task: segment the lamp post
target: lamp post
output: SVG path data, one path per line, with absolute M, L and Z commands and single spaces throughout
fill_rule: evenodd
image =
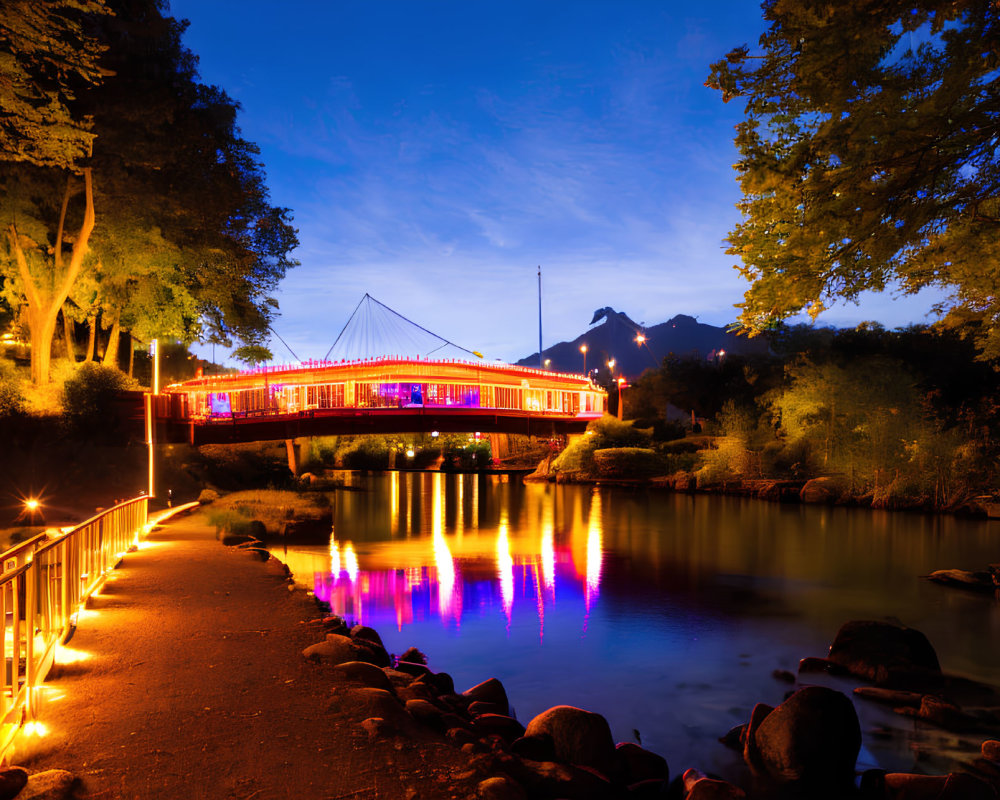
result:
M 624 405 L 623 398 L 623 391 L 627 384 L 624 377 L 620 377 L 617 379 L 618 393 L 618 401 L 617 416 L 620 422 L 623 420 L 623 409 Z
M 586 364 L 586 360 L 588 349 L 587 345 L 585 343 L 580 346 L 580 351 L 583 356 L 583 373 L 586 377 L 587 371 Z
M 151 343 L 151 353 L 153 358 L 151 382 L 153 390 L 145 394 L 145 415 L 148 452 L 148 496 L 151 498 L 155 497 L 154 461 L 154 435 L 155 429 L 154 406 L 154 397 L 159 395 L 159 380 L 160 356 L 157 339 L 153 339 Z

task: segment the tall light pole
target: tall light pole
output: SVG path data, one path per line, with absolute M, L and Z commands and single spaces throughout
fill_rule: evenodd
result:
M 588 350 L 587 346 L 585 343 L 580 346 L 580 351 L 583 355 L 583 373 L 586 377 L 587 372 L 586 363 L 586 358 Z
M 539 366 L 543 366 L 542 337 L 542 306 L 541 283 L 541 269 L 539 264 L 538 269 L 538 305 L 539 327 Z
M 159 393 L 159 377 L 160 357 L 157 338 L 151 341 L 151 353 L 153 357 L 151 385 L 153 390 L 145 395 L 146 431 L 149 458 L 148 467 L 148 496 L 151 498 L 155 496 L 154 467 L 154 432 L 155 426 L 154 413 L 154 399 Z

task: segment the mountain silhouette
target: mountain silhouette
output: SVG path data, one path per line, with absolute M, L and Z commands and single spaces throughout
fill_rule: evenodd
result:
M 696 356 L 713 359 L 721 352 L 736 354 L 765 354 L 769 347 L 764 339 L 741 337 L 722 328 L 698 322 L 694 317 L 681 314 L 655 326 L 645 327 L 609 306 L 596 310 L 591 321 L 592 328 L 571 341 L 558 343 L 544 349 L 542 358 L 550 361 L 549 370 L 582 374 L 585 360 L 580 346 L 587 345 L 586 370 L 605 369 L 610 358 L 615 360 L 615 374 L 634 379 L 647 369 L 659 367 L 665 357 L 671 354 L 681 357 Z M 539 366 L 538 351 L 516 362 L 520 366 Z M 640 344 L 635 339 L 640 333 L 647 338 Z

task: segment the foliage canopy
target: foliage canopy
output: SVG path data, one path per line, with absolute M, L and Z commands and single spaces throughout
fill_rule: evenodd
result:
M 950 294 L 938 311 L 949 313 L 945 321 L 974 329 L 987 357 L 1000 357 L 1000 126 L 1000 10 L 992 0 L 920 0 L 885 2 L 858 0 L 819 4 L 805 0 L 765 0 L 762 6 L 767 28 L 757 52 L 741 46 L 713 65 L 707 84 L 722 91 L 723 99 L 743 98 L 746 118 L 737 126 L 742 222 L 729 234 L 730 252 L 743 260 L 737 268 L 752 283 L 743 300 L 740 323 L 751 334 L 804 309 L 815 318 L 833 298 L 856 300 L 863 291 L 897 287 L 906 294 L 934 286 Z
M 14 91 L 23 104 L 0 113 L 0 222 L 5 230 L 6 253 L 0 252 L 4 299 L 27 322 L 31 337 L 32 376 L 37 384 L 48 381 L 51 344 L 58 313 L 110 328 L 107 363 L 114 363 L 120 330 L 143 340 L 156 337 L 238 343 L 261 354 L 277 305 L 271 295 L 288 268 L 297 265 L 288 255 L 298 243 L 288 209 L 272 207 L 257 147 L 243 138 L 236 121 L 239 107 L 221 88 L 199 84 L 196 57 L 180 42 L 186 23 L 165 16 L 165 0 L 60 0 L 46 5 L 17 0 L 0 10 L 0 45 L 6 40 L 14 52 L 0 58 L 0 93 Z M 33 109 L 57 109 L 34 121 L 36 145 L 12 146 L 20 140 L 16 123 Z M 16 15 L 24 5 L 30 26 Z M 68 129 L 76 137 L 59 144 Z M 62 64 L 64 50 L 74 56 Z
M 104 0 L 5 0 L 0 16 L 0 160 L 21 161 L 43 166 L 75 168 L 79 160 L 88 155 L 93 137 L 89 118 L 74 113 L 70 107 L 79 89 L 99 83 L 105 75 L 98 61 L 105 48 L 87 28 L 87 17 L 107 14 Z

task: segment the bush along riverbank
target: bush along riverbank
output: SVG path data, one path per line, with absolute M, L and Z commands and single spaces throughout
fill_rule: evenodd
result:
M 934 649 L 921 632 L 887 622 L 857 621 L 843 625 L 825 658 L 805 657 L 797 675 L 776 672 L 775 678 L 797 684 L 778 707 L 756 704 L 747 722 L 720 736 L 720 741 L 739 752 L 748 770 L 739 785 L 702 773 L 695 764 L 671 771 L 666 758 L 631 742 L 615 743 L 607 721 L 598 714 L 566 705 L 555 705 L 525 723 L 513 717 L 509 697 L 501 681 L 493 677 L 462 691 L 448 673 L 432 671 L 424 654 L 412 647 L 397 657 L 387 652 L 377 631 L 330 614 L 316 621 L 317 639 L 301 656 L 328 669 L 340 702 L 363 713 L 359 726 L 367 740 L 391 740 L 400 747 L 429 734 L 464 753 L 478 778 L 476 796 L 485 800 L 643 800 L 650 797 L 677 800 L 842 800 L 983 800 L 1000 797 L 1000 693 L 993 687 L 942 672 Z M 917 722 L 980 742 L 981 755 L 967 764 L 967 771 L 935 775 L 856 770 L 863 734 L 854 703 L 845 693 L 815 683 L 819 673 L 851 677 L 867 683 L 853 691 L 859 701 L 884 704 Z M 266 559 L 270 556 L 261 543 L 248 537 L 229 536 L 225 539 Z
M 993 500 L 987 487 L 966 483 L 945 492 L 907 475 L 885 476 L 876 479 L 845 473 L 823 474 L 807 461 L 784 466 L 776 455 L 750 449 L 746 442 L 731 435 L 698 434 L 663 441 L 660 437 L 679 433 L 679 429 L 653 425 L 647 428 L 639 421 L 621 421 L 608 416 L 590 423 L 585 433 L 575 438 L 559 453 L 545 457 L 525 480 L 564 483 L 585 483 L 651 487 L 681 492 L 738 495 L 771 501 L 851 506 L 863 508 L 943 512 L 982 517 L 1000 513 L 1000 501 Z

